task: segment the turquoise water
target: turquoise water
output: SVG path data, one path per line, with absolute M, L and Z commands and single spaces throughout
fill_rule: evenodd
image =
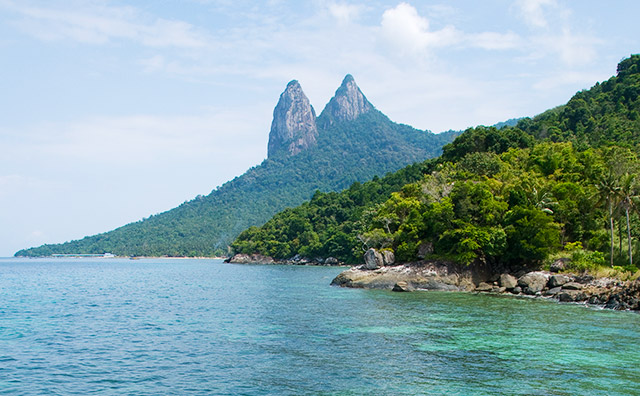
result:
M 606 311 L 545 301 L 460 293 L 430 292 L 409 294 L 336 288 L 328 285 L 341 268 L 229 265 L 216 260 L 22 259 L 0 259 L 0 394 L 32 395 L 161 395 L 165 394 L 216 395 L 640 395 L 640 317 L 637 313 Z

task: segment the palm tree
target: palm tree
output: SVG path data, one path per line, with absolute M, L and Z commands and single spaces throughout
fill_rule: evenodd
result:
M 622 176 L 618 194 L 620 201 L 620 205 L 625 212 L 626 217 L 628 242 L 629 258 L 629 264 L 633 265 L 630 222 L 629 210 L 636 206 L 638 201 L 640 198 L 640 193 L 636 175 L 627 173 Z
M 598 190 L 598 204 L 606 203 L 608 210 L 608 214 L 610 226 L 610 261 L 611 267 L 613 267 L 614 253 L 614 208 L 616 205 L 616 201 L 618 198 L 620 189 L 617 178 L 610 172 L 609 172 L 601 176 L 596 186 Z

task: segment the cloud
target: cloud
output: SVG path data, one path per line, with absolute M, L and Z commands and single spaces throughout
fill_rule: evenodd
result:
M 502 33 L 490 32 L 482 32 L 484 33 L 472 34 L 467 35 L 467 40 L 471 46 L 472 46 L 488 50 L 503 50 L 517 48 L 521 45 L 522 41 L 521 37 L 513 32 Z
M 419 53 L 433 47 L 444 47 L 457 43 L 461 41 L 461 32 L 452 26 L 447 26 L 440 30 L 434 31 L 429 31 L 429 23 L 428 19 L 419 15 L 415 7 L 407 3 L 401 3 L 394 8 L 386 10 L 382 15 L 381 30 L 382 37 L 390 44 L 394 47 L 405 53 Z
M 549 26 L 545 13 L 545 7 L 557 7 L 557 3 L 556 0 L 517 0 L 514 5 L 518 9 L 520 17 L 525 21 L 525 23 L 531 27 L 538 28 L 545 28 Z
M 362 11 L 362 6 L 350 4 L 342 4 L 332 3 L 328 5 L 329 13 L 337 20 L 341 23 L 345 24 L 357 19 Z
M 200 48 L 207 46 L 207 36 L 192 25 L 183 21 L 171 20 L 149 16 L 132 7 L 113 7 L 97 5 L 87 5 L 75 8 L 58 9 L 47 7 L 36 7 L 13 2 L 3 1 L 0 5 L 16 13 L 21 17 L 13 23 L 25 32 L 39 39 L 47 41 L 68 40 L 89 44 L 103 44 L 116 40 L 129 40 L 144 46 L 155 47 Z

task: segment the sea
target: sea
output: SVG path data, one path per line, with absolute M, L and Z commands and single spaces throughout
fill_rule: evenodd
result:
M 146 259 L 86 258 L 26 259 L 0 258 L 0 395 L 462 395 L 640 395 L 640 314 L 535 299 L 467 293 L 435 292 L 396 293 L 389 291 L 338 288 L 329 283 L 344 268 L 326 267 L 237 265 L 211 259 Z

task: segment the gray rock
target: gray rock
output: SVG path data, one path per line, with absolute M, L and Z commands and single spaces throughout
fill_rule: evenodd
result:
M 339 264 L 339 260 L 333 257 L 328 257 L 324 262 L 325 265 L 337 265 Z
M 365 269 L 372 270 L 382 267 L 384 264 L 383 256 L 376 250 L 371 248 L 365 253 L 364 258 L 365 263 L 364 265 Z
M 393 252 L 389 250 L 385 250 L 381 252 L 383 260 L 383 265 L 388 266 L 393 265 L 395 262 L 395 256 Z
M 284 152 L 288 155 L 295 155 L 304 150 L 315 145 L 317 141 L 318 132 L 315 112 L 308 99 L 304 93 L 298 81 L 294 80 L 287 85 L 285 90 L 281 95 L 278 103 L 274 110 L 268 145 L 268 157 L 271 158 L 275 153 Z
M 584 287 L 582 284 L 575 282 L 570 282 L 563 285 L 562 286 L 563 289 L 568 290 L 580 290 Z
M 540 272 L 529 272 L 518 279 L 518 284 L 526 294 L 534 295 L 537 293 L 542 291 L 546 285 L 548 281 L 548 275 L 544 273 Z
M 558 286 L 545 291 L 543 294 L 543 295 L 548 296 L 553 296 L 561 292 L 562 290 L 562 288 Z
M 508 290 L 513 289 L 518 285 L 518 281 L 514 276 L 504 273 L 506 274 L 501 274 L 499 280 L 499 285 L 502 287 L 506 288 Z
M 229 263 L 240 264 L 273 264 L 274 260 L 270 257 L 257 254 L 237 254 L 225 261 Z
M 519 286 L 517 286 L 511 290 L 511 293 L 515 294 L 519 294 L 522 293 L 522 288 Z
M 550 267 L 550 271 L 555 273 L 560 272 L 566 269 L 566 264 L 571 260 L 568 258 L 560 258 L 557 260 L 553 262 Z
M 396 282 L 392 290 L 392 291 L 397 292 L 408 292 L 412 291 L 412 289 L 408 284 L 406 281 L 400 281 Z
M 433 247 L 433 243 L 429 242 L 424 242 L 426 243 L 421 243 L 418 248 L 417 256 L 419 259 L 423 259 L 428 256 L 428 255 L 433 253 L 434 249 Z
M 344 79 L 341 85 L 336 91 L 334 96 L 326 106 L 318 119 L 322 126 L 325 127 L 337 122 L 354 120 L 361 115 L 374 109 L 373 105 L 365 97 L 355 82 L 354 78 L 348 74 Z
M 583 293 L 579 291 L 575 290 L 569 290 L 565 291 L 563 291 L 557 295 L 560 302 L 576 302 L 583 301 L 587 299 L 587 296 Z
M 554 288 L 560 286 L 561 286 L 567 283 L 571 280 L 568 276 L 564 275 L 552 275 L 549 279 L 549 287 Z
M 481 282 L 475 289 L 475 291 L 480 292 L 489 292 L 493 291 L 493 285 L 491 285 L 485 282 Z

